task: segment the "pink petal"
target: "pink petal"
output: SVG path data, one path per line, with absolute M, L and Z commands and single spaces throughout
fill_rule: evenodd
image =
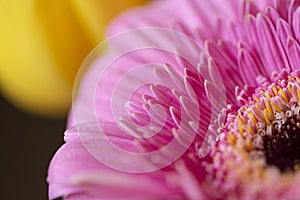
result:
M 264 14 L 269 17 L 269 19 L 273 22 L 271 23 L 275 24 L 278 22 L 276 21 L 280 19 L 280 17 L 277 10 L 275 10 L 272 6 L 271 8 L 270 6 L 266 8 Z
M 243 49 L 241 49 L 238 55 L 239 71 L 243 80 L 244 80 L 247 85 L 252 86 L 257 86 L 257 84 L 256 77 L 263 74 L 261 71 L 263 68 L 261 64 L 260 65 L 260 60 L 257 59 L 250 54 L 250 52 Z
M 206 197 L 201 189 L 201 187 L 195 176 L 195 174 L 192 174 L 188 168 L 185 165 L 183 161 L 179 162 L 176 163 L 176 168 L 178 171 L 179 177 L 179 184 L 181 184 L 187 195 L 189 199 L 194 200 L 198 200 L 204 199 L 208 198 Z
M 276 8 L 282 19 L 283 18 L 285 20 L 289 19 L 288 18 L 288 14 L 287 10 L 288 12 L 289 1 L 283 0 L 276 0 Z
M 239 9 L 239 2 L 234 0 L 226 1 L 210 0 L 212 1 L 198 0 L 189 0 L 189 3 L 179 0 L 167 0 L 163 1 L 154 1 L 148 4 L 147 9 L 143 8 L 136 8 L 122 14 L 117 19 L 113 21 L 109 28 L 108 35 L 111 36 L 126 30 L 142 27 L 157 27 L 174 28 L 174 24 L 184 24 L 185 28 L 189 30 L 188 32 L 195 32 L 195 30 L 203 30 L 206 32 L 205 37 L 201 37 L 203 42 L 204 39 L 216 39 L 219 34 L 220 29 L 218 16 L 222 14 L 226 20 L 236 20 L 238 16 L 235 11 Z M 173 9 L 169 9 L 171 5 Z M 179 29 L 175 28 L 175 30 L 183 30 Z M 201 5 L 205 4 L 205 6 Z M 167 20 L 160 20 L 165 19 Z
M 270 19 L 266 16 L 262 14 L 259 14 L 257 18 L 257 28 L 259 37 L 259 41 L 261 45 L 263 54 L 265 59 L 265 65 L 269 72 L 269 74 L 274 71 L 279 72 L 283 68 L 290 68 L 287 58 L 287 57 L 284 51 L 282 44 L 281 44 Z
M 298 19 L 294 19 L 296 12 L 296 11 L 299 7 L 300 5 L 300 1 L 298 0 L 291 0 L 288 8 L 288 23 L 292 25 L 293 26 L 295 20 L 299 20 Z M 294 32 L 294 34 L 298 34 L 300 32 L 296 33 L 298 32 Z
M 242 28 L 243 34 L 246 41 L 252 45 L 256 45 L 260 46 L 259 42 L 258 41 L 258 35 L 256 25 L 256 20 L 254 16 L 252 15 L 247 15 L 246 17 L 245 15 L 244 22 Z M 259 49 L 260 51 L 260 48 L 256 48 Z M 258 53 L 260 53 L 259 51 Z
M 286 44 L 286 40 L 287 42 L 288 37 L 293 36 L 293 35 L 290 25 L 286 22 L 283 20 L 281 19 L 277 21 L 277 28 L 276 26 L 277 33 L 281 42 L 285 47 Z
M 294 39 L 290 37 L 287 40 L 287 45 L 288 53 L 291 64 L 293 70 L 298 70 L 300 66 L 300 47 L 297 41 Z
M 80 192 L 81 188 L 72 185 L 70 181 L 72 176 L 76 175 L 78 173 L 85 171 L 101 169 L 102 168 L 107 168 L 103 165 L 92 156 L 81 143 L 80 141 L 74 141 L 71 143 L 67 143 L 62 146 L 57 152 L 51 162 L 49 167 L 47 180 L 49 184 L 49 198 L 52 199 L 69 194 Z
M 297 40 L 300 41 L 300 7 L 298 7 L 293 16 L 293 22 L 292 24 L 293 30 Z
M 243 85 L 242 81 L 239 76 L 237 70 L 237 65 L 236 61 L 229 57 L 223 50 L 221 45 L 218 45 L 211 41 L 206 41 L 205 45 L 206 45 L 207 52 L 208 50 L 210 56 L 214 58 L 214 61 L 220 71 L 221 75 L 222 75 L 223 81 L 223 82 L 227 84 L 224 86 L 230 90 L 229 88 L 233 88 L 237 85 Z M 235 74 L 235 76 L 231 76 L 231 74 Z
M 72 177 L 71 181 L 73 185 L 80 187 L 84 192 L 101 199 L 120 199 L 124 198 L 129 199 L 162 199 L 167 197 L 170 198 L 178 197 L 178 192 L 171 191 L 163 185 L 163 177 L 155 177 L 155 175 L 151 176 L 146 174 L 142 175 L 139 175 L 120 173 L 110 170 L 103 170 L 101 171 L 91 171 L 84 173 L 80 173 Z
M 77 199 L 81 196 L 86 195 L 93 200 L 92 196 L 97 196 L 97 198 L 107 198 L 105 197 L 120 198 L 125 195 L 129 198 L 141 197 L 146 194 L 150 198 L 178 195 L 179 193 L 167 187 L 164 181 L 164 173 L 160 172 L 156 172 L 145 174 L 128 174 L 117 171 L 106 166 L 96 159 L 91 148 L 93 146 L 86 146 L 85 141 L 86 143 L 88 137 L 89 145 L 93 145 L 93 141 L 97 142 L 98 140 L 94 135 L 96 134 L 85 132 L 85 135 L 79 132 L 79 134 L 73 131 L 66 132 L 66 143 L 57 152 L 50 164 L 48 173 L 49 191 L 49 198 L 54 199 L 61 196 L 68 196 L 68 199 Z M 133 142 L 127 139 L 113 136 L 109 136 L 112 142 L 119 145 L 119 147 L 129 150 L 133 148 Z M 109 132 L 114 133 L 113 128 Z M 105 154 L 112 155 L 108 152 L 103 153 Z

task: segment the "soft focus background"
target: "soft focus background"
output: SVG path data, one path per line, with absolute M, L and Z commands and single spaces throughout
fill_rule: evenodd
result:
M 147 0 L 25 0 L 0 0 L 0 23 L 1 27 L 0 36 L 0 124 L 1 142 L 0 146 L 1 158 L 0 165 L 1 172 L 0 199 L 14 200 L 47 199 L 47 169 L 50 161 L 56 151 L 63 143 L 63 137 L 68 111 L 71 105 L 71 98 L 74 79 L 78 69 L 83 60 L 94 47 L 103 40 L 106 26 L 116 15 L 132 6 L 143 4 Z
M 1 171 L 0 200 L 42 200 L 47 199 L 47 185 L 46 183 L 47 167 L 55 151 L 63 142 L 63 136 L 65 121 L 63 117 L 60 119 L 52 119 L 34 116 L 27 113 L 22 112 L 11 105 L 1 96 L 0 99 L 0 126 L 1 138 L 0 142 L 1 166 Z

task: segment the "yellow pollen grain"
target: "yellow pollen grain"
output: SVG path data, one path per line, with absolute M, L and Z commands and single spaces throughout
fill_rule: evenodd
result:
M 253 130 L 249 124 L 247 127 L 247 132 L 251 134 L 253 137 L 255 134 Z
M 278 96 L 278 91 L 276 87 L 274 86 L 272 86 L 272 89 L 275 95 Z
M 241 155 L 242 155 L 244 161 L 247 161 L 248 159 L 248 154 L 246 153 L 244 148 L 240 147 L 239 149 L 238 147 L 238 150 L 240 154 Z
M 294 79 L 294 77 L 293 77 L 289 75 L 288 74 L 288 79 L 293 81 Z
M 298 101 L 300 101 L 300 90 L 298 88 L 297 91 Z
M 247 120 L 244 116 L 240 115 L 240 118 L 244 124 L 247 123 Z
M 274 115 L 272 114 L 274 114 L 270 104 L 270 102 L 266 102 L 266 106 L 267 110 L 270 115 L 271 119 L 274 120 Z
M 256 118 L 253 116 L 255 115 L 251 112 L 250 112 L 247 114 L 251 117 L 249 117 L 251 120 L 254 126 L 255 128 L 256 126 L 257 121 Z
M 260 109 L 260 107 L 258 103 L 256 103 L 255 106 L 256 108 Z
M 292 93 L 291 83 L 289 82 L 287 86 L 288 91 L 291 93 Z
M 255 96 L 253 97 L 254 99 L 257 103 L 260 101 L 258 97 Z
M 240 133 L 244 133 L 243 124 L 242 120 L 240 119 L 238 119 L 238 129 Z
M 288 103 L 288 99 L 284 91 L 282 91 L 284 90 L 280 88 L 280 93 L 283 99 L 286 103 Z
M 267 110 L 264 110 L 264 117 L 267 124 L 267 125 L 271 125 L 271 123 L 268 117 L 268 113 Z
M 250 138 L 247 138 L 246 141 L 246 146 L 248 151 L 251 151 L 252 149 L 251 141 Z
M 264 94 L 264 91 L 262 90 L 258 91 L 261 93 L 259 94 Z
M 276 103 L 272 102 L 271 103 L 272 107 L 278 112 L 281 113 L 282 111 L 280 108 Z
M 233 145 L 234 145 L 237 139 L 235 136 L 230 133 L 230 134 L 227 135 L 227 139 L 230 144 Z
M 271 97 L 268 91 L 267 93 L 266 91 L 265 95 L 269 101 L 271 98 Z

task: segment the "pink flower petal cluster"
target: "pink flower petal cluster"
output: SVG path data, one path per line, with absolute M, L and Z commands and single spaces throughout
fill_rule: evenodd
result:
M 297 186 L 300 180 L 300 148 L 298 148 L 300 125 L 300 32 L 300 0 L 228 0 L 224 1 L 212 0 L 165 0 L 152 2 L 148 5 L 131 10 L 123 14 L 112 23 L 109 30 L 108 49 L 98 57 L 85 61 L 89 66 L 80 82 L 79 89 L 70 114 L 68 126 L 65 136 L 65 144 L 58 150 L 50 164 L 48 177 L 49 187 L 49 198 L 82 199 L 296 199 L 300 198 Z

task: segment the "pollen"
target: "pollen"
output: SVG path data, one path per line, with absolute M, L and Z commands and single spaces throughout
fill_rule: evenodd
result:
M 272 86 L 272 91 L 274 92 L 275 96 L 278 96 L 278 91 L 276 87 L 274 86 Z
M 289 100 L 288 99 L 285 93 L 281 87 L 280 90 L 279 90 L 282 97 L 285 102 L 288 103 Z
M 239 149 L 239 154 L 248 155 L 248 156 L 242 158 L 253 160 L 262 159 L 266 165 L 275 166 L 283 173 L 288 170 L 290 171 L 294 171 L 299 168 L 300 164 L 300 90 L 300 83 L 298 77 L 289 76 L 284 79 L 283 78 L 259 89 L 257 93 L 253 95 L 248 104 L 244 105 L 238 110 L 233 118 L 224 125 L 223 132 L 227 132 L 226 139 L 229 145 Z
M 253 97 L 256 102 L 259 103 L 259 98 L 255 96 Z
M 278 105 L 276 103 L 272 102 L 271 104 L 273 108 L 274 108 L 276 112 L 281 113 L 282 111 Z
M 263 112 L 265 121 L 267 124 L 268 125 L 272 124 L 271 123 L 268 117 L 268 115 L 267 110 L 263 110 L 265 111 Z
M 270 102 L 266 102 L 266 105 L 267 111 L 270 115 L 271 119 L 274 120 L 274 118 L 273 111 L 271 107 Z

